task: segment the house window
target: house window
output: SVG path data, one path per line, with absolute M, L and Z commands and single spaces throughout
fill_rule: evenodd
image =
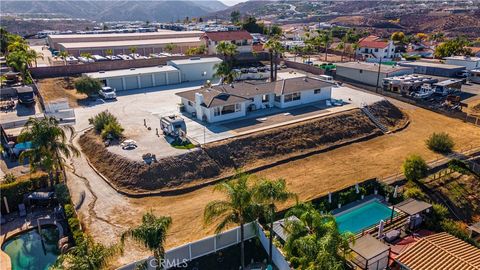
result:
M 193 103 L 190 101 L 187 102 L 188 106 L 193 106 Z
M 359 73 L 363 73 L 363 70 L 359 70 Z
M 215 107 L 214 110 L 214 116 L 218 116 L 222 115 L 229 114 L 237 112 L 241 110 L 241 104 L 237 104 L 239 103 L 232 105 L 228 105 L 221 107 Z
M 299 92 L 295 93 L 289 94 L 284 95 L 284 102 L 290 102 L 298 100 L 300 100 L 301 96 Z
M 269 95 L 263 95 L 262 98 L 262 102 L 264 103 L 269 102 Z
M 214 110 L 214 116 L 219 116 L 221 113 L 220 107 L 215 107 Z
M 314 94 L 320 94 L 321 93 L 321 89 L 315 89 L 314 92 Z
M 378 52 L 378 48 L 375 48 L 375 52 Z
M 275 95 L 274 101 L 277 102 L 281 102 L 281 96 L 277 95 Z
M 388 49 L 385 49 L 384 52 L 387 53 L 388 51 Z

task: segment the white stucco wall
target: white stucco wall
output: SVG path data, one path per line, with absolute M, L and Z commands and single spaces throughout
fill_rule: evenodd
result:
M 206 109 L 207 121 L 211 123 L 229 120 L 246 116 L 246 102 L 242 102 L 244 103 L 240 103 L 241 109 L 237 112 L 236 112 L 228 114 L 215 116 L 214 113 L 214 107 Z
M 321 88 L 321 92 L 316 94 L 315 95 L 314 90 L 302 91 L 300 97 L 300 99 L 295 101 L 287 102 L 284 101 L 284 97 L 283 95 L 280 104 L 279 102 L 279 107 L 282 108 L 286 108 L 299 105 L 306 104 L 323 100 L 330 99 L 331 97 L 331 87 L 332 89 L 331 85 L 330 87 Z

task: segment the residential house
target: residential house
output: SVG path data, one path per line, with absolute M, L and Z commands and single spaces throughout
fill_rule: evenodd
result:
M 176 93 L 181 98 L 185 111 L 200 120 L 211 123 L 244 117 L 251 111 L 276 107 L 279 108 L 285 108 L 330 99 L 333 84 L 316 78 L 306 77 L 302 78 L 294 78 L 270 82 L 246 81 L 235 83 L 228 85 L 221 85 Z
M 477 248 L 445 232 L 443 232 L 424 237 L 419 240 L 395 258 L 395 264 L 391 269 L 409 270 L 432 269 L 480 269 L 480 249 Z
M 248 32 L 244 30 L 237 31 L 233 31 L 213 32 L 207 32 L 200 37 L 205 41 L 208 53 L 209 54 L 217 54 L 216 48 L 219 42 L 223 41 L 237 45 L 237 51 L 240 53 L 251 53 L 252 51 L 253 39 L 252 35 Z
M 376 60 L 382 59 L 382 61 L 388 61 L 392 59 L 397 56 L 395 52 L 395 46 L 391 40 L 386 41 L 376 36 L 369 36 L 364 38 L 359 41 L 359 47 L 356 52 L 357 55 L 362 57 L 365 59 L 378 59 Z

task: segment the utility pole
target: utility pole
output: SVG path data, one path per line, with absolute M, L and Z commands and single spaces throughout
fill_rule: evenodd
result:
M 376 85 L 375 92 L 378 93 L 379 82 L 380 78 L 381 66 L 382 62 L 382 58 L 380 58 L 378 70 L 377 79 Z

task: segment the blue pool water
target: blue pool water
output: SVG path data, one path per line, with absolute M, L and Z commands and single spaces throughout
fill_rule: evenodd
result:
M 363 229 L 378 223 L 383 219 L 385 221 L 391 217 L 392 210 L 390 208 L 376 200 L 373 200 L 362 205 L 354 209 L 343 214 L 341 213 L 336 216 L 336 220 L 339 227 L 340 232 L 345 232 L 349 231 L 356 234 L 362 231 Z
M 21 150 L 31 149 L 32 147 L 32 143 L 29 141 L 26 142 L 18 143 L 14 146 L 14 148 Z
M 8 239 L 2 247 L 3 251 L 10 256 L 12 266 L 12 270 L 47 270 L 56 260 L 60 253 L 57 247 L 57 245 L 59 238 L 59 232 L 56 226 L 51 226 L 47 225 L 47 226 L 42 227 L 42 235 L 40 236 L 37 229 L 33 229 L 23 232 L 18 235 Z M 43 246 L 42 244 L 41 237 L 43 239 Z

